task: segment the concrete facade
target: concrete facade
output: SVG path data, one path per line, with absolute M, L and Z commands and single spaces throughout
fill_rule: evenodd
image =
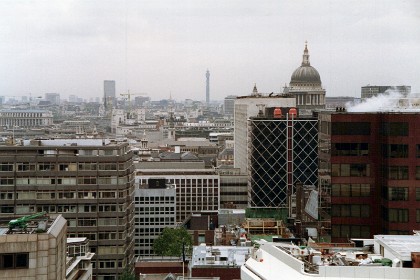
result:
M 53 117 L 51 111 L 39 110 L 0 110 L 0 126 L 4 126 L 9 128 L 18 127 L 30 128 L 35 127 L 42 127 L 49 126 L 53 124 Z
M 48 221 L 49 228 L 44 232 L 37 233 L 36 231 L 26 232 L 11 232 L 0 234 L 0 255 L 1 271 L 0 278 L 11 280 L 15 279 L 38 280 L 66 280 L 66 233 L 67 227 L 66 220 L 60 215 L 56 218 Z
M 134 206 L 133 202 L 134 186 L 132 155 L 127 143 L 117 143 L 101 139 L 56 139 L 46 140 L 24 141 L 23 145 L 9 146 L 3 146 L 0 151 L 0 183 L 2 187 L 0 191 L 0 198 L 2 202 L 0 209 L 0 217 L 14 215 L 26 215 L 44 211 L 51 214 L 61 214 L 68 220 L 68 237 L 87 237 L 90 241 L 91 249 L 95 256 L 92 262 L 94 266 L 94 274 L 97 280 L 108 279 L 114 279 L 127 267 L 132 267 L 134 259 Z
M 220 186 L 220 177 L 213 169 L 205 169 L 202 162 L 196 162 L 194 165 L 187 161 L 185 162 L 178 161 L 174 162 L 142 162 L 136 163 L 135 180 L 138 186 L 149 184 L 149 179 L 165 179 L 167 183 L 175 186 L 176 190 L 176 222 L 183 222 L 187 217 L 193 213 L 207 212 L 208 213 L 217 212 L 219 208 Z
M 146 186 L 141 186 L 135 190 L 135 256 L 140 257 L 151 256 L 155 255 L 153 251 L 153 243 L 154 241 L 166 227 L 176 227 L 176 191 L 174 187 L 152 188 L 148 185 Z
M 235 168 L 240 168 L 242 174 L 247 174 L 248 170 L 248 119 L 252 116 L 256 116 L 259 112 L 261 107 L 295 107 L 296 103 L 295 98 L 287 98 L 278 96 L 272 97 L 263 96 L 253 94 L 255 95 L 239 97 L 235 100 L 234 125 L 234 165 Z

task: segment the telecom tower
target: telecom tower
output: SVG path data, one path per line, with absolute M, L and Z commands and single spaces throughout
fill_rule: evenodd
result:
M 206 104 L 209 105 L 210 99 L 210 86 L 209 82 L 210 74 L 209 70 L 207 68 L 206 75 Z

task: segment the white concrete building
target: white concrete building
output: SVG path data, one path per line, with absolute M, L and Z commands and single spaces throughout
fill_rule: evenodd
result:
M 140 186 L 140 188 L 136 188 L 134 200 L 135 200 L 135 257 L 139 256 L 142 257 L 155 255 L 153 251 L 153 244 L 165 227 L 171 227 L 175 228 L 176 224 L 176 191 L 174 187 L 168 186 L 165 185 L 165 180 L 156 179 L 152 184 Z M 159 186 L 160 183 L 164 186 Z
M 304 247 L 283 243 L 260 242 L 260 247 L 246 263 L 241 268 L 241 280 L 271 279 L 275 280 L 282 279 L 326 279 L 330 280 L 349 279 L 365 280 L 370 279 L 420 279 L 420 268 L 413 268 L 411 253 L 420 251 L 420 236 L 384 235 L 376 235 L 373 240 L 358 240 L 366 247 L 325 247 L 311 248 L 311 245 Z M 373 247 L 373 251 L 366 251 L 368 246 Z M 392 266 L 383 265 L 387 262 Z
M 217 212 L 219 208 L 220 198 L 220 176 L 214 170 L 204 168 L 204 162 L 190 161 L 183 161 L 178 160 L 176 161 L 162 162 L 164 161 L 156 162 L 148 161 L 135 163 L 135 182 L 136 186 L 148 184 L 150 179 L 164 179 L 170 184 L 175 185 L 176 191 L 176 222 L 183 222 L 187 216 L 193 213 L 204 213 L 202 212 L 212 213 Z
M 67 226 L 66 221 L 60 214 L 56 218 L 50 219 L 44 217 L 37 219 L 38 222 L 34 220 L 28 221 L 26 231 L 15 229 L 9 229 L 8 225 L 0 226 L 0 279 L 17 280 L 23 279 L 34 280 L 45 280 L 49 279 L 66 280 L 66 238 Z M 39 226 L 43 223 L 45 226 Z
M 271 97 L 262 95 L 258 93 L 256 86 L 255 85 L 252 95 L 248 96 L 239 97 L 235 100 L 234 121 L 234 164 L 235 168 L 240 168 L 242 174 L 247 174 L 248 168 L 248 146 L 247 142 L 248 136 L 248 119 L 251 117 L 257 116 L 260 110 L 264 110 L 264 107 L 296 107 L 296 102 L 295 98 L 288 98 L 281 96 L 275 96 Z
M 18 127 L 30 128 L 37 127 L 42 127 L 49 126 L 53 124 L 53 117 L 51 111 L 39 110 L 0 110 L 0 126 L 9 128 Z

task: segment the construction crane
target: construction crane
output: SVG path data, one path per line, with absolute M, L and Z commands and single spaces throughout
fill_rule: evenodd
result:
M 15 228 L 19 228 L 26 231 L 27 225 L 28 222 L 33 219 L 43 216 L 47 214 L 46 212 L 39 212 L 32 215 L 26 216 L 19 218 L 11 220 L 8 224 L 9 230 L 13 230 Z
M 128 93 L 123 93 L 119 94 L 124 97 L 125 97 L 128 102 L 128 112 L 127 116 L 129 116 L 126 118 L 131 118 L 131 96 L 138 95 L 146 95 L 144 94 L 136 94 L 130 93 L 129 89 L 127 92 Z

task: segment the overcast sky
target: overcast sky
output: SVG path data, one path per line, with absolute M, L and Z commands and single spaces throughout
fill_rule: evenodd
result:
M 289 83 L 292 72 L 301 64 L 304 44 L 307 39 L 311 63 L 319 72 L 328 96 L 360 96 L 360 87 L 367 85 L 412 85 L 412 91 L 420 92 L 420 0 L 361 0 L 357 1 L 311 0 L 124 0 L 33 0 L 0 0 L 0 96 L 43 95 L 47 92 L 58 92 L 64 98 L 71 94 L 86 98 L 103 96 L 103 80 L 116 80 L 117 94 L 129 91 L 133 93 L 147 93 L 154 101 L 171 97 L 179 101 L 184 99 L 205 100 L 205 71 L 210 70 L 210 99 L 221 100 L 228 95 L 248 95 L 256 82 L 260 92 L 279 92 L 285 83 Z

